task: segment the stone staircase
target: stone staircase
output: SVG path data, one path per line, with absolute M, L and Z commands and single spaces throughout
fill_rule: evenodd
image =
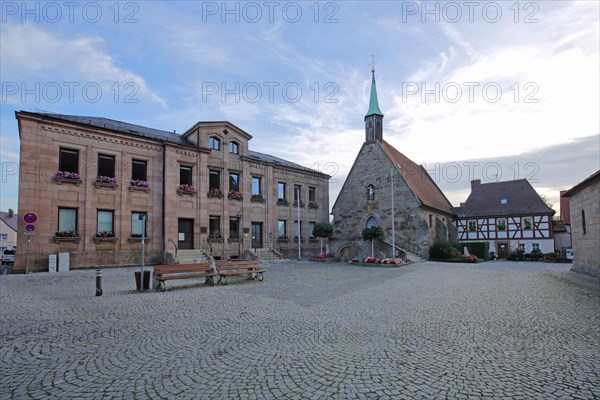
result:
M 282 258 L 281 254 L 276 251 L 277 250 L 266 248 L 259 248 L 257 249 L 252 249 L 251 252 L 253 254 L 260 260 L 278 260 Z
M 397 236 L 396 237 L 395 246 L 396 250 L 405 255 L 405 259 L 410 262 L 418 262 L 427 261 L 420 254 L 420 250 L 417 245 Z M 393 245 L 392 240 L 386 238 L 383 242 L 391 246 Z
M 183 264 L 194 263 L 207 262 L 209 261 L 205 254 L 205 250 L 197 249 L 191 249 L 189 250 L 178 250 L 176 254 L 172 251 L 167 252 L 167 264 Z

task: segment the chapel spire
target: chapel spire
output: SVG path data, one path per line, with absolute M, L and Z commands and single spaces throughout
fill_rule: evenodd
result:
M 369 107 L 368 111 L 364 118 L 365 122 L 365 142 L 378 141 L 382 141 L 383 126 L 382 122 L 383 118 L 383 114 L 379 108 L 375 77 L 375 70 L 374 65 L 371 70 L 372 74 L 372 79 L 370 96 Z

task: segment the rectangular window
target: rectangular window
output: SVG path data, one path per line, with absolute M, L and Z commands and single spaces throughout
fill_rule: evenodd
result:
M 294 185 L 294 200 L 296 203 L 299 199 L 301 202 L 302 198 L 301 193 L 302 186 L 300 185 Z
M 220 139 L 219 139 L 215 137 L 210 137 L 209 140 L 209 148 L 215 150 L 220 150 Z
M 297 239 L 300 232 L 300 237 L 302 237 L 301 233 L 302 231 L 302 224 L 301 220 L 299 225 L 297 220 L 295 221 L 294 222 L 294 234 L 296 239 Z
M 192 167 L 188 166 L 180 166 L 180 185 L 192 185 L 192 176 L 193 178 L 192 171 L 193 171 Z
M 8 234 L 6 234 L 2 233 L 1 235 L 0 233 L 0 240 L 6 241 L 7 239 L 8 241 Z
M 234 141 L 230 141 L 229 144 L 229 152 L 233 154 L 239 154 L 239 145 L 238 143 Z
M 532 218 L 530 217 L 524 217 L 523 220 L 523 230 L 531 230 L 532 228 Z
M 238 192 L 240 191 L 239 180 L 239 175 L 238 173 L 230 172 L 229 177 L 229 190 L 232 191 Z
M 286 194 L 286 183 L 280 182 L 278 182 L 278 199 L 282 200 L 286 200 L 287 199 Z
M 143 232 L 147 238 L 148 237 L 147 226 L 147 213 L 143 212 L 132 212 L 131 217 L 131 237 L 142 237 Z
M 230 217 L 229 222 L 229 237 L 231 238 L 235 238 L 235 239 L 239 238 L 239 230 L 240 218 L 236 217 Z
M 314 230 L 316 223 L 314 222 L 309 222 L 309 237 L 310 239 L 314 239 L 315 238 L 314 234 Z
M 468 221 L 468 231 L 471 232 L 476 232 L 477 230 L 477 222 L 473 220 L 472 221 Z
M 501 198 L 500 200 L 500 204 L 503 205 L 507 205 L 508 203 L 508 198 Z
M 132 162 L 132 180 L 136 180 L 147 181 L 147 161 L 133 159 Z
M 308 191 L 309 201 L 312 202 L 316 201 L 316 188 L 314 187 L 309 187 Z
M 533 243 L 532 246 L 532 250 L 535 251 L 540 251 L 539 243 Z
M 221 237 L 220 224 L 220 216 L 209 216 L 209 235 L 214 237 L 212 238 L 219 238 Z
M 75 208 L 63 208 L 59 207 L 58 220 L 58 232 L 67 232 L 65 231 L 76 232 L 77 230 L 77 216 L 78 210 Z
M 109 233 L 114 234 L 114 225 L 113 223 L 114 211 L 110 210 L 97 210 L 97 233 Z
M 220 189 L 220 171 L 212 170 L 210 170 L 209 175 L 209 188 L 212 189 Z
M 287 239 L 287 221 L 285 220 L 279 220 L 278 223 L 278 234 L 280 239 Z
M 262 178 L 258 177 L 253 176 L 252 179 L 252 196 L 254 197 L 258 197 L 262 196 L 261 179 Z
M 79 173 L 78 163 L 79 159 L 79 151 L 77 150 L 68 149 L 64 148 L 60 148 L 59 159 L 59 171 L 75 173 Z
M 97 175 L 111 178 L 115 178 L 115 156 L 99 154 L 98 157 L 98 171 Z
M 522 243 L 520 244 L 519 245 L 519 250 L 523 252 L 525 252 L 525 245 L 526 244 Z
M 497 222 L 497 229 L 498 231 L 502 231 L 506 230 L 506 219 L 498 219 Z

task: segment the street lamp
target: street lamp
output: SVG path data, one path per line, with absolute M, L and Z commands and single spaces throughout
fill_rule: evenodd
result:
M 143 291 L 144 285 L 144 266 L 145 258 L 144 260 L 145 246 L 145 224 L 146 216 L 145 214 L 141 214 L 137 217 L 142 221 L 142 229 L 141 250 L 141 265 L 140 286 L 140 291 Z
M 301 193 L 300 191 L 300 187 L 296 187 L 295 189 L 297 202 L 297 222 L 298 230 L 297 228 L 298 248 L 298 260 L 301 261 L 301 231 L 300 210 L 300 197 Z
M 237 223 L 238 235 L 238 259 L 242 259 L 242 253 L 241 255 L 242 248 L 241 244 L 243 236 L 242 235 L 242 224 L 243 208 L 241 211 L 236 214 L 236 216 L 238 219 Z

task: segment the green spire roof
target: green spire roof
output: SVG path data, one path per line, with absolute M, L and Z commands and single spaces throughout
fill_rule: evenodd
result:
M 372 69 L 372 82 L 370 98 L 369 108 L 367 113 L 366 116 L 375 115 L 379 115 L 383 116 L 383 115 L 379 107 L 377 95 L 376 85 L 375 78 L 375 71 L 376 70 Z

